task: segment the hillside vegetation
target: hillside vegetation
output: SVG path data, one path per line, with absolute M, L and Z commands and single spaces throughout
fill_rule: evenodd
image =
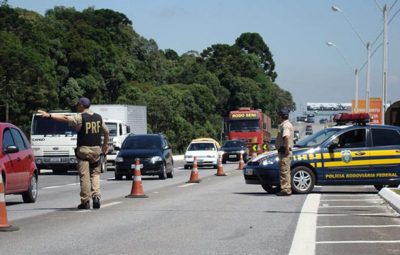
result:
M 243 33 L 238 37 L 233 45 L 215 44 L 198 53 L 193 51 L 180 55 L 172 49 L 160 50 L 154 40 L 144 38 L 135 32 L 132 22 L 124 14 L 107 9 L 88 8 L 80 12 L 72 8 L 58 7 L 48 10 L 44 16 L 32 11 L 10 7 L 3 3 L 0 9 L 0 82 L 1 121 L 5 120 L 5 105 L 9 104 L 9 121 L 21 127 L 28 133 L 32 114 L 38 109 L 73 109 L 76 98 L 83 95 L 91 99 L 93 104 L 130 104 L 147 106 L 149 132 L 160 132 L 166 135 L 176 151 L 183 151 L 192 138 L 201 137 L 212 137 L 219 140 L 224 116 L 231 110 L 242 106 L 260 108 L 275 120 L 276 109 L 284 105 L 294 109 L 295 106 L 290 93 L 280 88 L 275 82 L 277 75 L 272 54 L 261 36 L 256 33 Z

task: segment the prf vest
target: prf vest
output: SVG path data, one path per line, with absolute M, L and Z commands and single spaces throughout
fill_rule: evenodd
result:
M 77 146 L 101 146 L 101 142 L 102 122 L 102 117 L 98 114 L 94 113 L 94 114 L 83 113 L 81 114 L 82 118 L 82 124 L 81 128 L 78 132 L 77 141 Z

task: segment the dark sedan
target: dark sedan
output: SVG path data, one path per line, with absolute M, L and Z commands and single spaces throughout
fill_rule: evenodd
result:
M 130 134 L 124 141 L 116 159 L 115 178 L 117 180 L 121 180 L 124 175 L 127 179 L 131 179 L 135 168 L 136 158 L 140 159 L 140 163 L 141 175 L 158 175 L 160 179 L 173 178 L 174 172 L 173 156 L 171 148 L 165 136 L 158 134 L 150 134 L 136 135 Z
M 243 154 L 243 159 L 246 163 L 248 160 L 249 154 L 245 142 L 238 140 L 229 140 L 225 142 L 225 143 L 221 148 L 222 153 L 223 151 L 222 158 L 222 163 L 226 164 L 226 161 L 239 161 L 240 159 L 240 154 Z

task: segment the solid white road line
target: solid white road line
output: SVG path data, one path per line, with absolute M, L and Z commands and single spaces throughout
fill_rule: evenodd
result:
M 178 187 L 182 188 L 190 186 L 197 184 L 198 183 L 190 183 L 186 184 L 178 186 Z
M 321 213 L 323 214 L 319 214 L 318 217 L 328 217 L 347 216 L 345 217 L 352 216 L 394 216 L 394 214 L 386 213 L 367 213 L 362 214 L 360 213 L 350 214 L 346 214 L 340 213 L 336 214 L 332 213 L 328 214 Z
M 382 199 L 378 198 L 374 198 L 369 199 L 323 199 L 319 201 L 324 202 L 328 202 L 332 201 L 336 202 L 340 202 L 357 201 L 382 201 Z
M 333 228 L 387 228 L 400 227 L 400 225 L 341 225 L 339 226 L 317 226 L 318 229 Z
M 101 205 L 101 208 L 104 208 L 116 205 L 123 203 L 121 201 L 119 202 L 112 202 L 107 204 Z
M 320 241 L 315 243 L 318 244 L 365 244 L 369 243 L 373 244 L 380 243 L 400 243 L 400 240 L 390 240 L 386 241 L 378 240 L 355 240 L 353 241 Z
M 360 208 L 360 207 L 364 208 L 375 207 L 383 207 L 380 205 L 370 205 L 364 206 L 360 205 L 344 206 L 330 206 L 327 204 L 322 204 L 324 205 L 320 206 L 320 208 L 348 208 L 355 207 Z
M 319 203 L 321 195 L 319 194 L 308 194 L 303 206 L 296 228 L 289 255 L 314 255 L 315 253 L 316 228 Z

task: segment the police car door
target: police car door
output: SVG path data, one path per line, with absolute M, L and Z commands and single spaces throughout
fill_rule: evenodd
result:
M 362 181 L 369 177 L 368 176 L 370 168 L 370 152 L 367 146 L 367 130 L 366 126 L 361 126 L 344 132 L 337 137 L 323 149 L 323 164 L 325 181 L 340 184 L 352 183 Z
M 392 127 L 377 126 L 373 126 L 371 129 L 372 146 L 371 151 L 371 171 L 375 173 L 377 182 L 373 183 L 375 184 L 378 182 L 385 182 L 385 180 L 391 179 L 400 178 L 400 133 L 398 128 Z

